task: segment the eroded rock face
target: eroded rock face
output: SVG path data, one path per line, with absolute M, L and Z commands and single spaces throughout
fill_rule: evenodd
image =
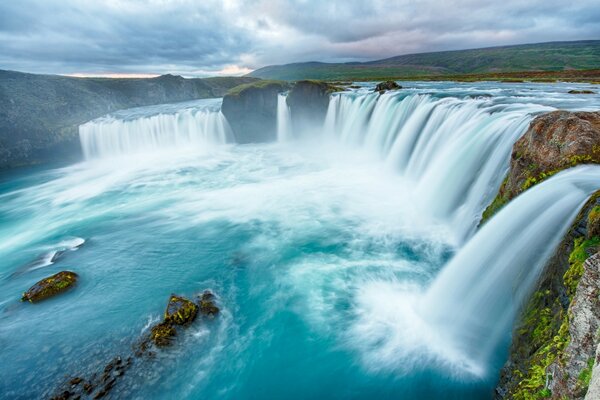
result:
M 394 90 L 401 89 L 402 87 L 394 81 L 388 80 L 390 81 L 385 81 L 377 84 L 375 89 L 374 90 L 374 91 L 378 92 L 382 94 L 386 91 L 390 90 Z
M 594 363 L 596 350 L 600 341 L 597 333 L 600 326 L 600 251 L 586 260 L 584 264 L 583 273 L 575 294 L 569 308 L 569 332 L 570 340 L 564 351 L 562 359 L 552 364 L 548 369 L 552 376 L 549 387 L 553 398 L 583 398 L 588 388 L 589 381 L 585 374 L 591 374 L 590 363 Z
M 28 291 L 24 293 L 21 300 L 33 303 L 49 298 L 65 291 L 72 287 L 77 282 L 78 276 L 76 273 L 69 271 L 61 271 L 61 272 L 41 280 L 32 286 Z
M 592 163 L 600 164 L 600 112 L 577 112 L 555 111 L 537 117 L 532 121 L 527 131 L 514 145 L 512 153 L 509 173 L 502 185 L 497 197 L 484 213 L 484 220 L 491 216 L 510 200 L 525 190 L 546 179 L 564 169 L 581 164 Z
M 287 97 L 287 103 L 290 109 L 292 124 L 294 132 L 303 132 L 323 125 L 327 111 L 331 94 L 338 91 L 342 91 L 343 88 L 321 81 L 306 80 L 296 82 Z
M 236 143 L 253 143 L 274 141 L 277 137 L 277 95 L 288 90 L 290 84 L 280 81 L 259 81 L 254 83 L 241 85 L 230 90 L 223 98 L 222 111 L 232 130 Z

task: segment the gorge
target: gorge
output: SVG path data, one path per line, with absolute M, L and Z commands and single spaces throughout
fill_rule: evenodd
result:
M 158 398 L 167 393 L 175 398 L 361 398 L 366 396 L 420 398 L 591 398 L 600 388 L 600 372 L 595 354 L 598 341 L 598 240 L 600 173 L 600 94 L 569 94 L 570 90 L 596 90 L 595 85 L 570 83 L 402 82 L 402 88 L 381 93 L 374 90 L 376 82 L 330 83 L 312 81 L 288 82 L 251 80 L 220 94 L 161 100 L 148 104 L 115 105 L 77 122 L 83 161 L 55 166 L 5 171 L 0 180 L 0 255 L 7 265 L 0 271 L 3 342 L 9 343 L 2 357 L 12 365 L 3 371 L 0 389 L 10 397 L 53 397 L 66 375 L 92 374 L 118 353 L 125 354 L 139 335 L 147 333 L 160 319 L 159 312 L 172 291 L 193 297 L 206 287 L 216 294 L 220 316 L 187 327 L 170 349 L 156 349 L 155 360 L 136 360 L 111 391 L 117 397 Z M 80 275 L 75 289 L 34 306 L 18 303 L 21 293 L 38 280 L 67 267 Z M 37 348 L 41 337 L 54 345 Z M 44 360 L 31 358 L 31 352 L 43 352 Z

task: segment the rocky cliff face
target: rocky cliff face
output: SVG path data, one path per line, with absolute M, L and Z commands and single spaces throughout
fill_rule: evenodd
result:
M 325 82 L 319 81 L 306 80 L 297 82 L 295 84 L 287 97 L 287 103 L 290 108 L 291 114 L 292 126 L 295 132 L 300 132 L 323 126 L 329 103 L 330 94 L 344 89 Z
M 122 79 L 76 78 L 60 76 L 26 74 L 12 71 L 0 71 L 0 169 L 80 156 L 78 133 L 78 125 L 119 109 L 156 104 L 177 102 L 210 97 L 220 97 L 229 89 L 242 83 L 257 81 L 252 78 L 225 78 L 187 79 L 177 76 L 167 75 L 150 79 Z
M 510 200 L 525 190 L 564 169 L 573 166 L 584 163 L 600 163 L 600 112 L 578 112 L 556 111 L 538 117 L 533 120 L 527 132 L 517 142 L 513 148 L 509 173 L 501 187 L 496 199 L 484 213 L 484 220 L 488 218 Z
M 290 87 L 288 83 L 280 81 L 260 81 L 253 83 L 241 85 L 230 90 L 223 98 L 222 112 L 230 124 L 237 143 L 245 143 L 274 141 L 277 137 L 277 108 L 278 94 L 287 91 Z
M 502 371 L 496 392 L 497 398 L 524 399 L 555 398 L 583 399 L 586 394 L 599 390 L 594 384 L 600 385 L 600 378 L 591 372 L 596 362 L 595 353 L 600 339 L 598 330 L 600 318 L 600 276 L 598 272 L 600 241 L 598 236 L 600 219 L 600 192 L 597 192 L 582 209 L 575 222 L 549 262 L 537 290 L 523 310 L 521 318 L 514 330 L 509 359 Z M 583 163 L 600 163 L 600 113 L 573 113 L 558 111 L 537 117 L 531 124 L 528 130 L 513 148 L 510 171 L 497 197 L 483 215 L 488 218 L 505 204 L 520 193 L 563 169 Z
M 331 93 L 342 89 L 328 83 L 319 81 L 302 81 L 292 84 L 282 81 L 260 81 L 255 83 L 244 85 L 234 88 L 224 96 L 222 111 L 231 126 L 237 143 L 265 142 L 277 140 L 277 108 L 278 94 L 289 91 L 286 100 L 290 110 L 293 132 L 300 132 L 308 129 L 322 126 L 327 110 Z

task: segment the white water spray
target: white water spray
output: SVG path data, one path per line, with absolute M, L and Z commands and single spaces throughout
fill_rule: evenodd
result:
M 290 139 L 292 134 L 291 123 L 291 116 L 289 108 L 286 101 L 286 96 L 283 94 L 278 94 L 277 109 L 277 139 L 281 142 L 286 141 Z
M 484 207 L 491 202 L 508 168 L 508 163 L 513 144 L 525 131 L 531 119 L 535 115 L 553 109 L 544 106 L 529 104 L 498 105 L 487 99 L 436 98 L 430 95 L 393 93 L 381 95 L 374 93 L 344 93 L 331 96 L 323 131 L 324 136 L 348 145 L 367 149 L 383 160 L 391 170 L 398 172 L 414 184 L 415 198 L 429 215 L 445 221 L 455 229 L 456 240 L 463 241 L 474 232 Z
M 93 120 L 79 127 L 80 138 L 85 158 L 89 159 L 173 148 L 193 148 L 203 150 L 215 145 L 226 143 L 232 137 L 229 126 L 225 118 L 218 108 L 210 107 L 202 103 L 195 107 L 189 107 L 173 111 L 173 105 L 165 105 L 166 110 L 162 110 L 160 106 L 148 107 L 149 114 L 127 116 L 123 118 L 111 115 Z
M 494 353 L 507 337 L 518 311 L 531 293 L 545 265 L 581 208 L 591 194 L 600 189 L 600 166 L 581 166 L 561 173 L 527 191 L 511 202 L 478 231 L 455 256 L 436 279 L 426 294 L 420 306 L 421 313 L 433 329 L 443 333 L 444 338 L 467 357 L 472 370 L 484 370 Z

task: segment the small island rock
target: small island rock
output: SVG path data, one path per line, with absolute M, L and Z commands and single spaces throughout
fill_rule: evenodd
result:
M 394 81 L 388 80 L 390 81 L 385 81 L 377 84 L 375 90 L 373 91 L 376 91 L 382 94 L 386 91 L 391 90 L 397 90 L 403 88 Z
M 32 286 L 28 291 L 24 293 L 21 300 L 33 303 L 43 300 L 65 291 L 71 287 L 76 283 L 78 276 L 76 273 L 69 271 L 61 271 L 61 272 L 41 280 Z

